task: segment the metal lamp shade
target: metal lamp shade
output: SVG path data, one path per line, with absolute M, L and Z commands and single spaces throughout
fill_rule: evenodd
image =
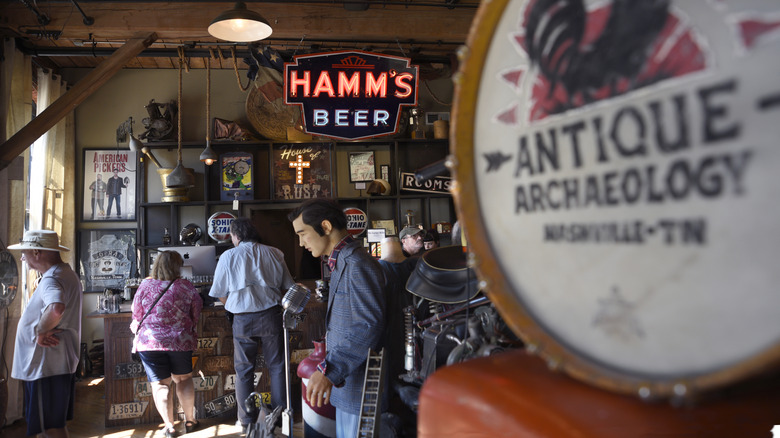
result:
M 166 177 L 166 187 L 171 188 L 188 188 L 194 186 L 194 178 L 193 169 L 185 168 L 180 160 L 177 165 L 170 174 Z
M 211 148 L 210 141 L 207 140 L 205 148 L 200 155 L 199 159 L 207 165 L 210 165 L 217 161 L 218 157 L 215 151 Z
M 249 42 L 261 40 L 269 37 L 273 31 L 267 20 L 258 13 L 247 9 L 244 2 L 236 2 L 233 9 L 223 12 L 212 21 L 208 28 L 209 34 L 218 39 L 235 42 Z

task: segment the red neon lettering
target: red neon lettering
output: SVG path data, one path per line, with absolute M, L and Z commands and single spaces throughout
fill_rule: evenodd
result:
M 303 97 L 310 97 L 310 71 L 303 71 L 303 79 L 298 79 L 297 72 L 296 70 L 291 71 L 290 84 L 290 96 L 295 97 L 298 95 L 297 90 L 297 86 L 303 86 Z
M 346 97 L 350 95 L 355 97 L 359 97 L 360 91 L 360 82 L 359 73 L 355 72 L 348 80 L 344 71 L 338 71 L 338 97 Z
M 376 96 L 381 98 L 385 98 L 387 94 L 387 73 L 385 72 L 381 73 L 378 78 L 374 78 L 373 73 L 367 71 L 366 78 L 366 97 Z
M 407 81 L 411 81 L 413 79 L 413 75 L 410 73 L 402 73 L 395 77 L 395 85 L 399 90 L 396 90 L 394 94 L 396 98 L 405 98 L 410 96 L 413 90 L 411 84 L 407 83 Z M 406 90 L 402 92 L 398 91 L 401 89 Z
M 324 92 L 328 94 L 329 97 L 335 97 L 335 92 L 331 81 L 329 75 L 327 71 L 322 71 L 318 79 L 313 95 L 313 97 L 317 97 Z

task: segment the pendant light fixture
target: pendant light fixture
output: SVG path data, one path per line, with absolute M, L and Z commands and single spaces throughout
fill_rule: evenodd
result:
M 211 125 L 210 120 L 210 92 L 211 88 L 210 73 L 210 59 L 206 58 L 207 74 L 206 101 L 206 144 L 205 148 L 200 155 L 199 159 L 207 165 L 209 166 L 217 160 L 217 155 L 211 147 L 210 142 Z
M 234 42 L 249 42 L 258 41 L 269 37 L 273 31 L 267 20 L 258 13 L 248 10 L 244 2 L 238 1 L 232 9 L 224 12 L 217 16 L 211 23 L 208 28 L 208 33 L 214 37 L 223 40 Z
M 185 169 L 182 163 L 182 128 L 181 124 L 182 116 L 182 68 L 183 60 L 180 59 L 178 73 L 178 121 L 177 125 L 178 135 L 178 161 L 177 165 L 166 178 L 166 187 L 171 188 L 188 188 L 194 186 L 194 176 L 191 169 Z

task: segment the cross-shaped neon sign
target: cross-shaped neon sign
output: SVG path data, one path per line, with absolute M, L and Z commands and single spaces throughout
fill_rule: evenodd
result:
M 303 184 L 303 168 L 310 168 L 310 161 L 303 161 L 302 155 L 297 155 L 297 161 L 289 161 L 289 168 L 296 168 L 296 184 Z

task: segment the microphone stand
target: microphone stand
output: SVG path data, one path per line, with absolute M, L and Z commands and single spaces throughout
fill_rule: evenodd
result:
M 296 324 L 295 316 L 289 312 L 289 309 L 285 309 L 283 313 L 284 344 L 285 366 L 286 400 L 286 408 L 282 413 L 282 434 L 291 438 L 293 437 L 293 413 L 291 397 L 291 384 L 290 361 L 289 334 L 289 330 L 295 328 Z
M 293 413 L 291 397 L 290 353 L 289 340 L 289 330 L 295 329 L 299 320 L 297 314 L 302 312 L 310 297 L 312 291 L 300 284 L 296 284 L 290 287 L 282 300 L 282 306 L 284 310 L 283 315 L 284 343 L 285 367 L 286 393 L 287 399 L 286 408 L 282 413 L 282 434 L 289 437 L 293 438 Z

